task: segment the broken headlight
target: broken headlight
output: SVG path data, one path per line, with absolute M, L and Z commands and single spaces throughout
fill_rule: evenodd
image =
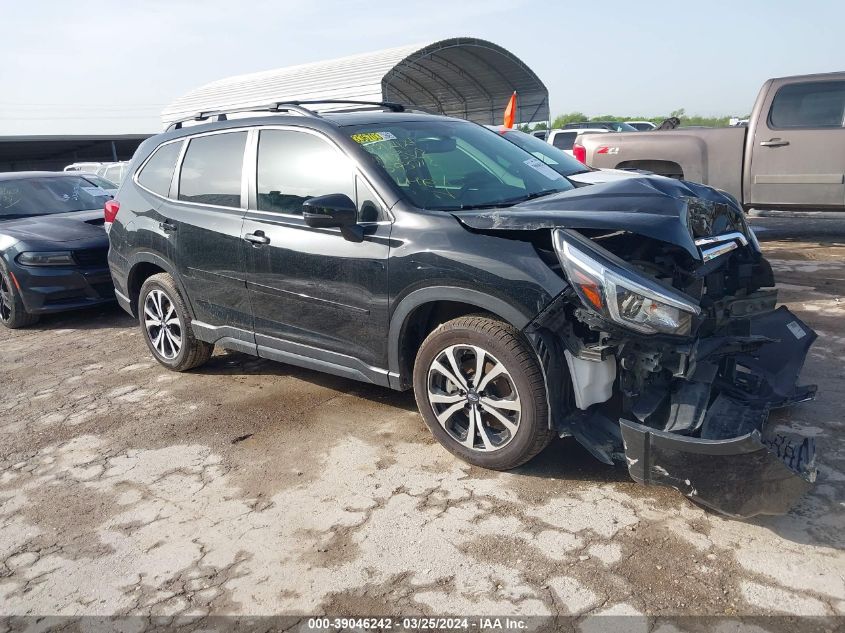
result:
M 622 326 L 647 334 L 661 333 L 679 335 L 690 334 L 692 317 L 700 312 L 700 307 L 657 282 L 628 268 L 623 261 L 574 232 L 559 229 L 554 232 L 555 249 L 568 278 L 584 305 Z

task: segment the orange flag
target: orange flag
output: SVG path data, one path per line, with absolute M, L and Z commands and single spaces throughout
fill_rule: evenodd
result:
M 515 121 L 517 102 L 517 93 L 514 91 L 504 111 L 504 120 L 503 124 L 505 128 L 513 128 Z

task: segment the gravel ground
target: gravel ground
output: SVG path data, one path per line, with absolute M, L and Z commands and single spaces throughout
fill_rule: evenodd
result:
M 640 487 L 629 480 L 625 469 L 600 465 L 573 441 L 558 440 L 531 463 L 511 473 L 488 472 L 459 462 L 432 440 L 415 408 L 412 396 L 229 352 L 218 352 L 207 366 L 187 374 L 172 374 L 152 361 L 135 322 L 116 308 L 50 317 L 32 329 L 0 333 L 0 612 L 7 615 L 398 614 L 596 615 L 845 615 L 845 441 L 841 432 L 845 393 L 845 222 L 753 219 L 780 281 L 781 299 L 820 334 L 804 369 L 803 382 L 819 383 L 818 400 L 776 414 L 776 421 L 818 436 L 820 473 L 817 485 L 787 516 L 735 521 L 701 510 L 672 489 Z

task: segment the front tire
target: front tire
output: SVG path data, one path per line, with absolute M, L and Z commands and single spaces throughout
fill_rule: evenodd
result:
M 420 347 L 414 367 L 414 389 L 419 410 L 433 435 L 449 451 L 471 464 L 494 470 L 508 470 L 527 462 L 548 445 L 555 433 L 548 427 L 548 406 L 543 376 L 536 355 L 516 328 L 504 322 L 484 316 L 466 316 L 442 324 L 427 337 Z
M 0 262 L 0 323 L 10 329 L 20 329 L 34 324 L 39 321 L 39 315 L 30 314 L 26 310 L 21 297 L 4 263 Z
M 171 370 L 181 372 L 195 368 L 207 362 L 213 351 L 213 345 L 197 339 L 192 331 L 190 317 L 184 301 L 171 276 L 165 272 L 149 277 L 144 283 L 139 294 L 138 307 L 139 321 L 144 338 L 151 352 L 158 362 Z

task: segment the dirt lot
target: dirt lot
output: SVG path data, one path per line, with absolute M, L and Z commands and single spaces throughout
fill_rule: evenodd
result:
M 623 469 L 600 465 L 572 441 L 558 440 L 533 462 L 515 472 L 499 474 L 467 466 L 443 450 L 429 437 L 410 393 L 403 394 L 228 352 L 218 352 L 206 367 L 186 375 L 170 373 L 152 361 L 135 322 L 116 308 L 53 317 L 28 330 L 0 334 L 0 614 L 412 614 L 768 614 L 845 615 L 845 452 L 842 416 L 845 404 L 845 221 L 754 220 L 778 275 L 783 300 L 821 335 L 809 357 L 802 380 L 819 384 L 819 399 L 774 416 L 819 437 L 820 481 L 788 516 L 734 522 L 704 511 L 670 489 L 638 487 Z

